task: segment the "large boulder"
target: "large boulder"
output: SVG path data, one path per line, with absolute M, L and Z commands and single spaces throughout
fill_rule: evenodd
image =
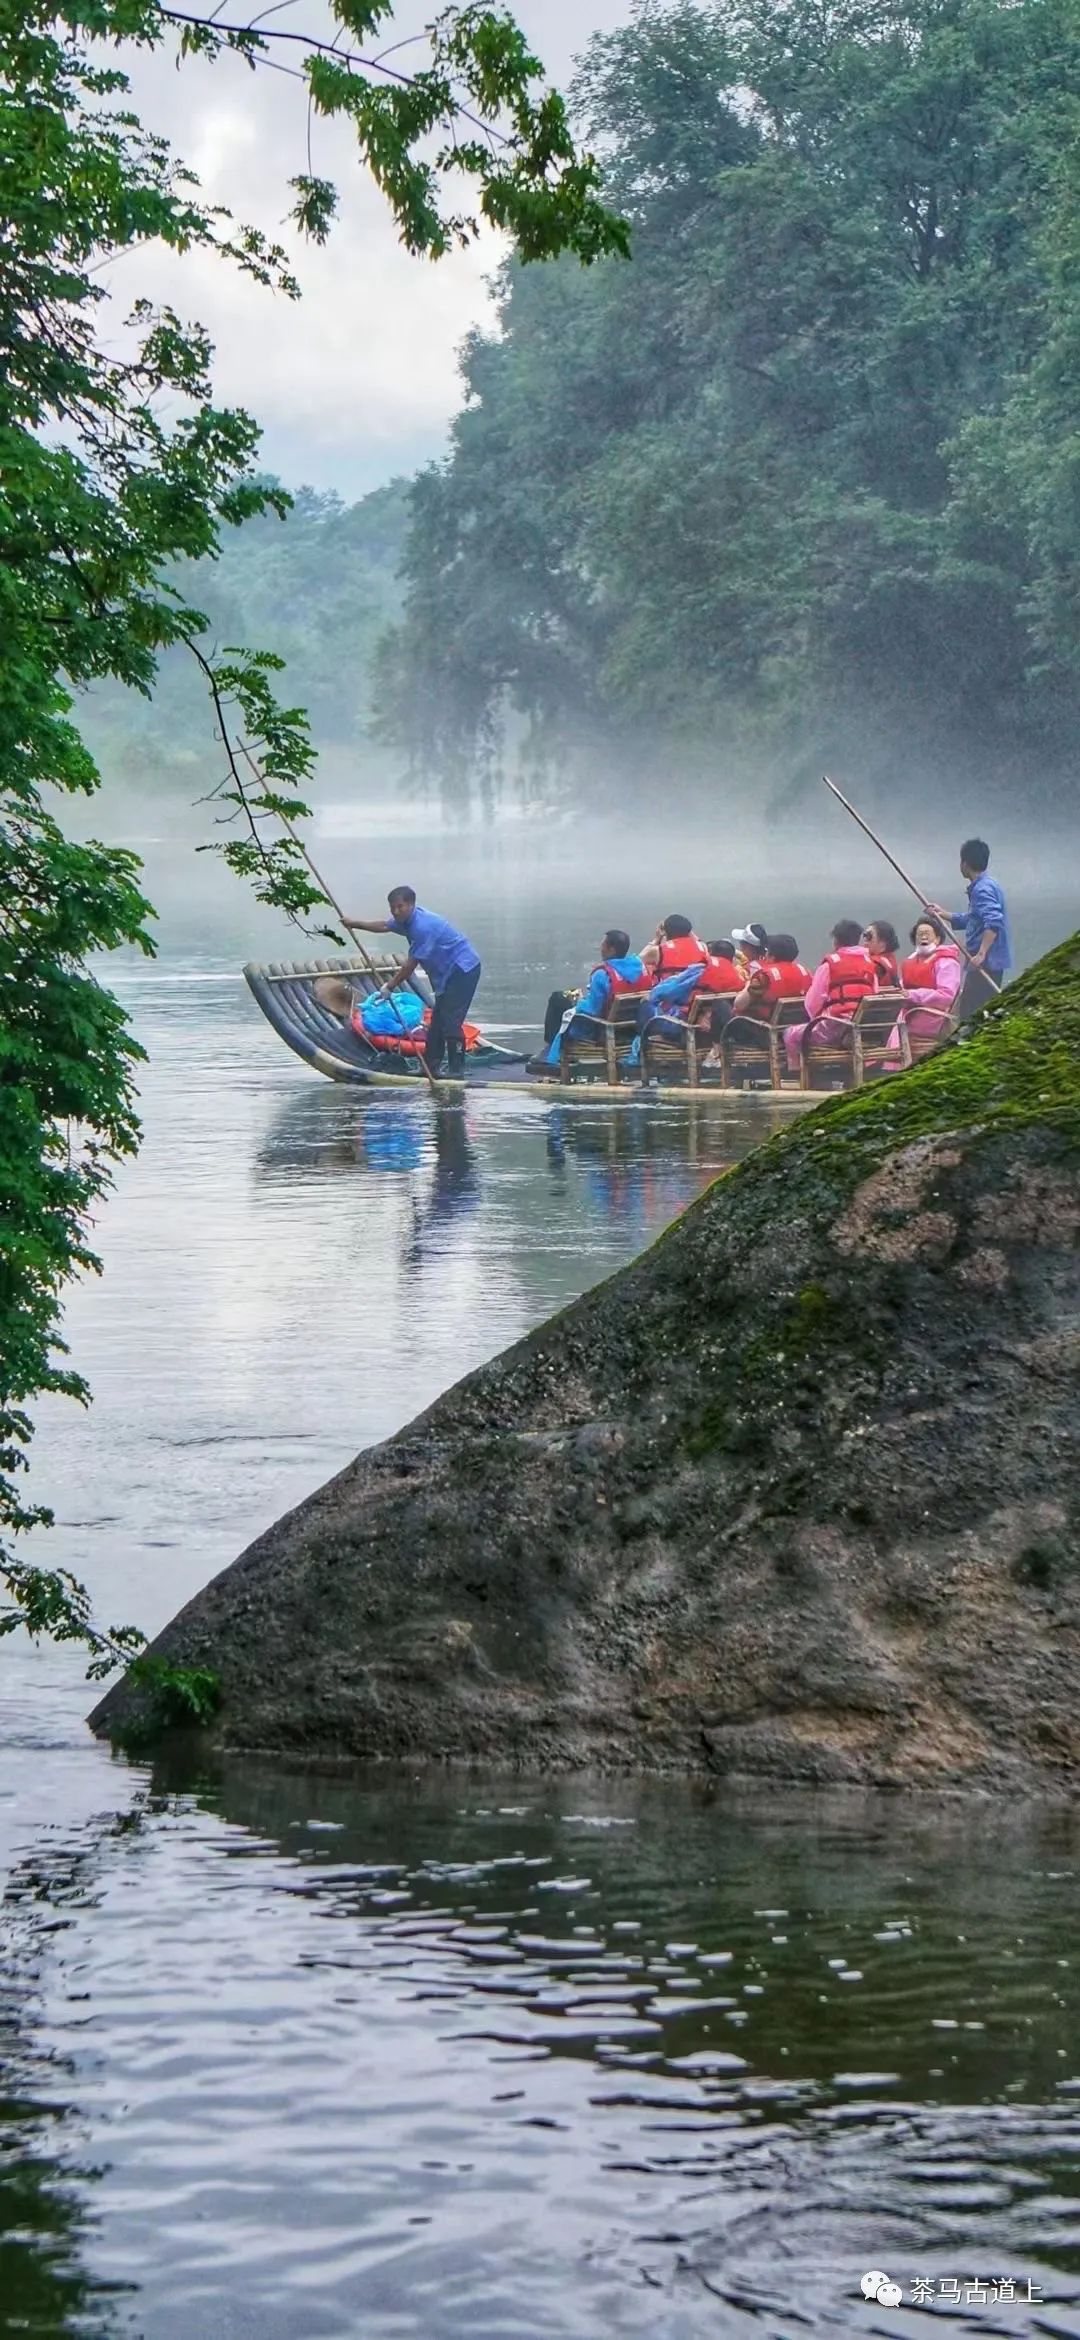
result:
M 640 1260 L 467 1379 L 395 1437 L 358 1459 L 261 1538 L 178 1615 L 155 1647 L 220 1675 L 219 1744 L 320 1757 L 750 1774 L 809 1780 L 1031 1788 L 1080 1778 L 1080 1567 L 1076 1413 L 1080 1359 L 1080 935 L 1048 956 L 932 1061 L 854 1096 L 826 1103 L 715 1184 Z M 139 1722 L 144 1694 L 122 1683 L 95 1710 L 93 1728 L 114 1735 Z

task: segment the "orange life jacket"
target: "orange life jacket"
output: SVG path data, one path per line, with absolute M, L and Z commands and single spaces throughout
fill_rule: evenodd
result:
M 837 950 L 827 955 L 826 962 L 829 972 L 829 988 L 825 1011 L 829 1015 L 844 1018 L 852 1017 L 862 1002 L 879 988 L 875 965 L 866 948 L 860 945 Z
M 591 971 L 593 975 L 603 972 L 607 973 L 613 998 L 630 994 L 639 994 L 649 991 L 653 986 L 653 972 L 648 968 L 643 966 L 639 975 L 635 977 L 628 977 L 610 962 L 603 962 Z
M 420 1030 L 414 1033 L 380 1034 L 369 1032 L 363 1025 L 358 1008 L 353 1011 L 352 1026 L 369 1045 L 380 1051 L 394 1055 L 418 1056 L 424 1053 L 431 1020 L 431 1010 L 426 1008 Z M 479 1027 L 466 1023 L 462 1027 L 462 1035 L 466 1052 L 474 1051 L 482 1037 Z
M 772 999 L 802 998 L 808 989 L 811 979 L 810 973 L 799 961 L 767 961 Z
M 943 943 L 935 948 L 934 952 L 927 956 L 913 955 L 904 961 L 900 972 L 903 986 L 908 989 L 915 988 L 938 989 L 938 966 L 943 960 L 954 965 L 960 956 L 955 946 Z
M 743 988 L 744 976 L 733 960 L 722 956 L 709 956 L 696 986 L 695 998 L 708 994 L 734 994 Z
M 803 998 L 811 980 L 809 973 L 799 962 L 781 961 L 763 957 L 751 967 L 748 980 L 753 983 L 753 993 L 746 1012 L 764 1018 L 770 1016 L 773 1009 L 782 999 Z
M 655 974 L 657 980 L 677 972 L 685 971 L 700 963 L 708 960 L 707 948 L 694 933 L 686 937 L 665 938 L 660 942 Z
M 418 1056 L 423 1054 L 426 1042 L 423 1027 L 417 1032 L 409 1034 L 376 1033 L 369 1031 L 354 1019 L 354 1027 L 367 1044 L 378 1051 L 395 1055 Z

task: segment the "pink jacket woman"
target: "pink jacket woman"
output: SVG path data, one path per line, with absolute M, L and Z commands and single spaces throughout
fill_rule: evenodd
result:
M 909 1003 L 905 1018 L 909 1037 L 939 1039 L 945 1032 L 963 981 L 963 964 L 959 950 L 948 938 L 937 921 L 928 916 L 917 921 L 911 933 L 913 952 L 902 964 L 901 981 Z M 899 1029 L 898 1025 L 890 1038 L 890 1048 L 899 1056 Z

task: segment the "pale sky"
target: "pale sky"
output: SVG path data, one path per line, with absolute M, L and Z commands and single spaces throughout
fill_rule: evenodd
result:
M 501 254 L 499 238 L 436 263 L 411 258 L 401 249 L 381 197 L 365 176 L 344 124 L 314 122 L 312 167 L 339 184 L 341 213 L 326 247 L 305 246 L 288 225 L 288 180 L 306 169 L 307 108 L 299 82 L 227 55 L 212 65 L 190 58 L 177 70 L 171 54 L 137 55 L 130 68 L 137 110 L 198 173 L 205 195 L 286 245 L 304 292 L 299 305 L 263 291 L 208 255 L 126 254 L 108 276 L 118 315 L 140 293 L 171 301 L 182 315 L 199 318 L 216 343 L 215 393 L 222 401 L 245 405 L 264 425 L 262 461 L 293 487 L 306 482 L 354 496 L 438 454 L 461 395 L 455 354 L 465 332 L 489 313 L 485 282 Z M 573 62 L 593 32 L 610 30 L 629 16 L 629 0 L 518 0 L 515 12 L 554 81 L 565 87 Z M 386 41 L 418 31 L 434 12 L 432 0 L 402 0 Z M 297 29 L 322 29 L 320 0 L 295 0 L 284 22 Z M 254 10 L 236 7 L 235 21 L 248 21 Z

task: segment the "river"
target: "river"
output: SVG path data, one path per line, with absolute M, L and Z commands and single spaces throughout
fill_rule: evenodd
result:
M 312 1774 L 253 1760 L 188 1773 L 115 1761 L 84 1732 L 89 1694 L 73 1653 L 1 1642 L 0 2331 L 108 2340 L 550 2340 L 919 2332 L 932 2311 L 960 2332 L 1080 2335 L 1080 2050 L 1074 1973 L 1080 1820 L 1071 1812 L 648 1785 Z M 282 1050 L 236 976 L 241 957 L 290 947 L 257 913 L 210 887 L 201 906 L 168 886 L 161 957 L 115 971 L 145 1047 L 143 1152 L 122 1175 L 98 1231 L 107 1273 L 73 1295 L 67 1334 L 96 1402 L 43 1411 L 34 1475 L 59 1520 L 47 1551 L 89 1579 L 102 1615 L 155 1627 L 269 1521 L 477 1363 L 629 1257 L 769 1126 L 773 1109 L 601 1107 L 492 1095 L 435 1116 L 425 1100 L 363 1099 L 322 1084 Z M 509 1035 L 535 1019 L 547 989 L 589 962 L 589 941 L 619 906 L 525 842 L 481 855 L 459 841 L 453 900 L 484 940 L 486 1020 Z M 783 912 L 812 950 L 826 905 L 803 899 Z M 640 933 L 657 912 L 640 879 L 620 894 Z M 901 2305 L 861 2297 L 868 2269 L 902 2287 Z

